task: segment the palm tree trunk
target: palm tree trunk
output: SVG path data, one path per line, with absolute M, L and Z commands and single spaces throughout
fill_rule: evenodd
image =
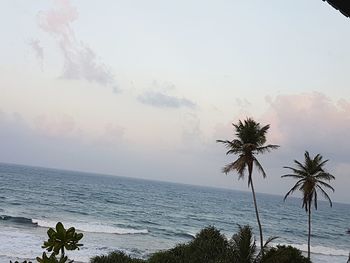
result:
M 259 226 L 260 240 L 261 251 L 262 255 L 264 254 L 263 247 L 264 247 L 263 244 L 263 236 L 262 227 L 260 221 L 258 209 L 257 204 L 255 192 L 253 184 L 253 182 L 251 179 L 251 186 L 253 198 L 255 210 L 258 226 Z
M 310 251 L 311 235 L 311 203 L 309 202 L 308 218 L 308 257 L 310 260 Z
M 251 186 L 253 198 L 255 210 L 257 221 L 259 228 L 260 238 L 261 254 L 264 255 L 263 247 L 263 238 L 262 227 L 260 221 L 259 215 L 256 198 L 253 182 L 252 176 L 253 168 L 253 164 L 252 162 L 248 164 L 249 178 L 250 186 Z

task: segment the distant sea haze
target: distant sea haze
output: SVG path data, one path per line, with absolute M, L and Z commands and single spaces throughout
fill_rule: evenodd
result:
M 56 222 L 61 221 L 68 227 L 73 226 L 84 233 L 83 246 L 80 251 L 67 254 L 78 262 L 88 262 L 90 257 L 107 253 L 114 250 L 121 250 L 135 257 L 146 258 L 149 254 L 162 249 L 167 249 L 181 242 L 188 242 L 202 228 L 209 225 L 214 225 L 229 237 L 237 231 L 237 224 L 252 226 L 256 237 L 259 237 L 250 193 L 230 190 L 185 185 L 84 173 L 6 164 L 0 164 L 0 179 L 1 183 L 0 198 L 1 203 L 0 210 L 0 263 L 16 260 L 33 259 L 42 253 L 41 245 L 46 238 L 47 227 L 54 227 Z M 312 226 L 312 259 L 315 263 L 330 262 L 346 262 L 350 247 L 350 236 L 346 233 L 350 225 L 350 205 L 337 203 L 331 209 L 326 202 L 320 202 L 318 210 L 313 213 Z M 307 249 L 307 217 L 305 211 L 300 207 L 301 201 L 294 197 L 284 203 L 282 197 L 263 194 L 257 194 L 264 234 L 266 238 L 270 236 L 279 236 L 275 243 L 292 245 L 304 251 Z

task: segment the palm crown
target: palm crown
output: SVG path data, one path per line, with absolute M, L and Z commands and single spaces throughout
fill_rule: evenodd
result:
M 324 188 L 331 189 L 334 193 L 334 188 L 324 181 L 330 181 L 335 179 L 335 177 L 329 173 L 325 171 L 323 167 L 329 160 L 323 160 L 323 158 L 319 153 L 312 159 L 307 150 L 304 155 L 305 158 L 304 163 L 294 160 L 296 167 L 283 167 L 292 171 L 292 173 L 281 176 L 294 178 L 298 180 L 295 184 L 287 193 L 284 198 L 285 199 L 296 190 L 301 190 L 303 197 L 303 201 L 302 206 L 307 212 L 311 207 L 312 201 L 314 201 L 314 206 L 317 211 L 317 205 L 318 191 L 329 201 L 330 206 L 332 206 L 332 201 L 327 193 Z
M 239 179 L 243 178 L 248 167 L 249 172 L 248 185 L 252 184 L 251 183 L 251 170 L 254 163 L 258 169 L 262 174 L 265 179 L 266 174 L 262 166 L 255 156 L 257 154 L 268 152 L 279 147 L 278 145 L 265 145 L 266 141 L 266 134 L 270 127 L 270 125 L 266 125 L 261 127 L 260 123 L 255 122 L 252 118 L 248 118 L 242 122 L 241 120 L 236 124 L 232 124 L 235 129 L 235 134 L 237 138 L 231 141 L 227 140 L 216 140 L 224 144 L 228 150 L 225 154 L 232 154 L 239 155 L 237 160 L 224 166 L 223 171 L 226 174 L 232 171 L 236 171 L 239 175 Z

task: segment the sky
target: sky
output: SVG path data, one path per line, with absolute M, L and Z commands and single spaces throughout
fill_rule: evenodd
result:
M 349 71 L 350 65 L 350 21 L 322 0 L 252 1 L 225 0 L 211 1 L 188 0 L 168 1 L 155 0 L 103 1 L 81 0 L 40 0 L 35 1 L 13 0 L 2 3 L 0 57 L 0 162 L 31 165 L 209 186 L 248 190 L 247 180 L 238 180 L 237 174 L 225 175 L 221 173 L 221 168 L 236 157 L 226 156 L 224 146 L 216 143 L 216 139 L 234 139 L 234 131 L 231 124 L 250 116 L 263 125 L 270 124 L 268 143 L 281 145 L 278 150 L 258 157 L 265 169 L 267 178 L 254 174 L 256 192 L 285 194 L 295 182 L 280 176 L 288 172 L 283 166 L 292 166 L 294 159 L 303 160 L 305 149 L 313 155 L 319 153 L 329 160 L 326 169 L 337 177 L 332 184 L 336 190 L 331 196 L 334 201 L 349 203 L 350 167 L 349 149 L 350 111 Z

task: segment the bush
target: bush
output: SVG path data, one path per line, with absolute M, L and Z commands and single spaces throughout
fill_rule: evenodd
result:
M 79 243 L 83 237 L 83 233 L 77 233 L 74 227 L 66 229 L 61 222 L 58 222 L 55 228 L 49 228 L 47 232 L 48 240 L 44 242 L 42 248 L 46 248 L 47 252 L 53 252 L 48 256 L 45 251 L 42 253 L 42 257 L 36 257 L 37 262 L 42 263 L 71 263 L 75 261 L 69 259 L 65 254 L 65 250 L 78 250 L 84 244 Z M 32 263 L 29 261 L 24 261 L 21 263 Z M 16 260 L 15 263 L 19 263 Z M 9 262 L 12 263 L 12 261 Z
M 121 252 L 113 252 L 106 256 L 98 256 L 91 259 L 90 263 L 254 263 L 310 263 L 312 262 L 303 256 L 300 250 L 290 246 L 277 246 L 277 248 L 270 248 L 266 246 L 265 255 L 261 260 L 261 254 L 257 251 L 254 238 L 251 227 L 247 226 L 239 227 L 238 233 L 234 235 L 230 241 L 214 227 L 210 226 L 201 230 L 192 241 L 184 244 L 180 244 L 171 249 L 157 252 L 151 255 L 148 260 L 134 259 Z
M 147 263 L 157 263 L 161 262 L 168 263 L 185 263 L 187 259 L 190 255 L 189 245 L 187 244 L 181 244 L 171 249 L 154 253 L 147 261 Z
M 307 258 L 302 255 L 302 252 L 298 249 L 291 246 L 278 245 L 276 248 L 272 248 L 267 252 L 262 260 L 262 263 L 311 263 L 311 261 Z
M 134 259 L 122 252 L 115 251 L 117 252 L 113 252 L 107 255 L 97 256 L 93 257 L 90 261 L 92 263 L 143 263 L 146 261 L 139 259 Z
M 225 236 L 220 233 L 221 232 L 214 227 L 210 226 L 200 231 L 196 236 L 194 240 L 186 244 L 177 245 L 175 248 L 169 250 L 158 252 L 152 255 L 147 262 L 150 263 L 204 263 L 202 262 L 211 263 L 222 263 L 229 262 L 228 260 L 230 252 L 229 249 L 228 242 Z
M 198 233 L 195 238 L 190 244 L 191 250 L 191 256 L 195 259 L 191 262 L 201 263 L 202 262 L 210 262 L 214 263 L 221 262 L 225 262 L 228 260 L 230 253 L 229 243 L 224 235 L 220 233 L 220 231 L 214 227 L 210 226 L 205 228 Z

